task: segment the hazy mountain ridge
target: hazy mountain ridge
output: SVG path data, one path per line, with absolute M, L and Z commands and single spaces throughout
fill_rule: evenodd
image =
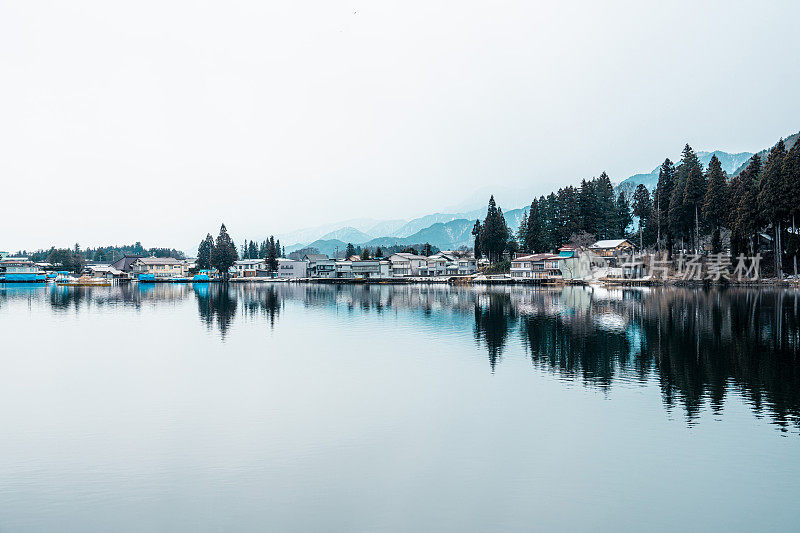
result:
M 787 151 L 792 148 L 797 141 L 800 136 L 800 132 L 797 132 L 783 139 L 786 146 Z M 740 166 L 736 168 L 732 175 L 737 175 L 743 171 L 749 163 L 751 158 L 749 158 L 744 162 Z M 773 145 L 768 148 L 763 149 L 757 153 L 762 160 L 765 160 L 769 151 Z

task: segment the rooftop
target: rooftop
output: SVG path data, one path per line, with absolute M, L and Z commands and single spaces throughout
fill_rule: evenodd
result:
M 151 265 L 164 264 L 171 264 L 169 265 L 179 264 L 184 261 L 170 257 L 165 258 L 161 257 L 139 257 L 137 260 L 145 264 Z M 115 264 L 111 266 L 116 266 Z
M 600 240 L 591 245 L 590 248 L 615 248 L 621 244 L 625 242 L 630 242 L 626 239 L 612 239 L 610 240 Z

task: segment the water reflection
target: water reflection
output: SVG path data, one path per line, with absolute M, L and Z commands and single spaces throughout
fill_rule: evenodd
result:
M 275 329 L 288 304 L 316 312 L 344 312 L 346 316 L 402 314 L 408 327 L 436 333 L 446 330 L 472 336 L 476 345 L 487 352 L 489 371 L 496 372 L 506 353 L 528 357 L 534 367 L 563 379 L 606 391 L 616 384 L 657 383 L 666 409 L 681 409 L 690 425 L 706 407 L 721 414 L 727 396 L 735 393 L 745 399 L 755 413 L 768 415 L 780 428 L 800 427 L 800 299 L 798 291 L 785 289 L 618 289 L 571 287 L 548 289 L 526 287 L 469 289 L 446 286 L 387 285 L 359 286 L 278 283 L 222 286 L 216 285 L 133 285 L 104 288 L 47 287 L 43 288 L 0 286 L 0 309 L 9 300 L 45 301 L 56 314 L 122 306 L 141 311 L 144 306 L 195 301 L 200 321 L 224 339 L 238 320 L 262 322 Z M 302 319 L 312 324 L 315 317 L 305 314 Z M 386 335 L 404 334 L 387 327 Z

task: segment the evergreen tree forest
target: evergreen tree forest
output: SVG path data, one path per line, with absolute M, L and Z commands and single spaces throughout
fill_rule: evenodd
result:
M 743 171 L 732 177 L 727 175 L 716 156 L 712 156 L 707 169 L 702 166 L 696 153 L 687 143 L 677 164 L 666 158 L 660 167 L 658 183 L 652 192 L 640 184 L 629 198 L 622 192 L 617 195 L 606 172 L 596 178 L 582 181 L 579 186 L 568 186 L 533 200 L 527 213 L 522 219 L 515 241 L 497 214 L 502 212 L 490 198 L 486 220 L 476 222 L 472 232 L 475 239 L 475 253 L 496 262 L 503 251 L 511 251 L 516 246 L 524 253 L 551 252 L 583 235 L 589 235 L 596 239 L 628 238 L 643 250 L 667 253 L 729 253 L 733 255 L 773 254 L 772 261 L 778 274 L 785 272 L 797 273 L 800 244 L 798 225 L 800 221 L 800 142 L 787 149 L 782 139 L 768 153 L 765 160 L 754 154 Z M 639 221 L 636 230 L 630 233 L 634 218 Z
M 604 239 L 625 238 L 633 220 L 630 201 L 624 193 L 615 194 L 614 188 L 608 175 L 604 171 L 599 177 L 588 180 L 583 179 L 579 187 L 571 186 L 563 187 L 557 191 L 533 200 L 527 213 L 521 221 L 517 236 L 519 250 L 526 253 L 556 251 L 559 247 L 571 242 L 577 235 L 589 234 L 595 239 Z

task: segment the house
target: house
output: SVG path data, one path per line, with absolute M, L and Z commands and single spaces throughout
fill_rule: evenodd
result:
M 440 276 L 447 276 L 447 266 L 452 263 L 438 253 L 437 255 L 428 257 L 426 261 L 426 266 L 420 268 L 420 276 L 429 276 L 433 277 Z
M 634 245 L 628 239 L 614 239 L 610 240 L 600 240 L 589 246 L 589 249 L 594 253 L 602 257 L 616 257 L 620 255 L 628 255 L 633 251 Z
M 408 253 L 396 253 L 389 256 L 388 259 L 391 265 L 391 274 L 393 277 L 416 276 L 420 276 L 423 268 L 427 269 L 427 259 L 426 257 Z
M 350 269 L 351 277 L 356 278 L 388 278 L 391 274 L 391 264 L 389 260 L 375 259 L 371 259 L 369 260 L 360 260 L 350 262 Z
M 132 271 L 132 264 L 138 259 L 143 256 L 137 255 L 128 255 L 126 254 L 120 259 L 108 265 L 122 272 L 130 274 Z
M 511 265 L 510 274 L 512 278 L 533 279 L 557 279 L 562 277 L 562 274 L 559 262 L 567 258 L 558 254 L 546 253 L 537 254 L 519 255 L 511 260 Z
M 277 277 L 282 278 L 296 279 L 301 278 L 307 278 L 307 261 L 299 261 L 283 258 L 277 258 L 278 266 Z
M 477 272 L 477 260 L 473 257 L 460 257 L 457 261 L 458 270 L 457 274 L 462 276 L 465 275 L 469 275 L 473 274 Z
M 96 277 L 114 280 L 126 280 L 130 279 L 130 275 L 109 265 L 96 265 L 87 265 L 84 270 L 84 273 L 91 276 Z
M 0 282 L 21 282 L 25 283 L 46 281 L 46 274 L 37 267 L 35 263 L 26 257 L 7 257 L 0 259 Z
M 511 261 L 510 275 L 512 278 L 529 279 L 549 279 L 549 271 L 545 268 L 545 258 L 551 258 L 550 263 L 554 254 L 544 253 L 539 254 L 533 254 L 519 255 Z
M 181 278 L 188 277 L 191 263 L 187 261 L 169 257 L 165 258 L 153 257 L 139 257 L 131 263 L 131 274 L 136 278 L 142 275 L 151 275 L 158 279 Z
M 335 263 L 335 278 L 353 278 L 352 266 L 352 262 L 347 260 L 336 260 Z
M 336 265 L 337 261 L 333 259 L 328 259 L 327 257 L 324 259 L 320 259 L 313 262 L 309 262 L 307 268 L 308 275 L 311 277 L 324 278 L 336 278 Z
M 301 259 L 307 263 L 307 275 L 311 277 L 335 277 L 335 261 L 329 259 L 327 255 L 321 254 L 307 254 Z
M 244 259 L 235 261 L 229 271 L 232 276 L 238 278 L 255 277 L 259 276 L 259 271 L 267 270 L 266 269 L 265 259 Z

